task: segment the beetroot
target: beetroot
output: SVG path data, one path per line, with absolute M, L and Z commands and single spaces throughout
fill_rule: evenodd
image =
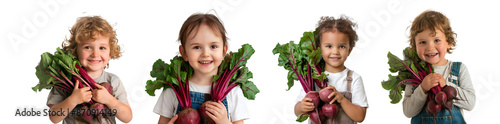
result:
M 333 89 L 328 89 L 324 88 L 326 89 L 322 89 L 319 94 L 320 98 L 323 102 L 328 103 L 333 100 L 334 96 L 333 96 L 330 98 L 328 98 L 329 95 L 333 93 Z
M 319 108 L 318 107 L 320 103 L 319 93 L 316 91 L 310 91 L 306 94 L 305 98 L 311 98 L 312 100 L 311 102 L 314 104 L 315 108 Z
M 112 96 L 113 92 L 113 89 L 110 83 L 104 82 L 105 83 L 101 83 L 100 85 L 106 88 L 106 89 Z
M 323 104 L 322 110 L 324 114 L 327 118 L 334 119 L 338 113 L 339 109 L 337 105 L 335 104 L 325 104 L 324 106 Z
M 200 116 L 197 110 L 190 108 L 186 108 L 181 111 L 180 111 L 178 115 L 178 119 L 176 121 L 177 124 L 199 124 L 200 122 Z
M 313 124 L 321 124 L 326 119 L 324 115 L 324 114 L 321 109 L 315 109 L 318 111 L 313 111 L 309 112 L 309 117 L 310 119 Z
M 447 95 L 442 91 L 440 92 L 438 92 L 435 96 L 435 100 L 437 104 L 442 104 L 446 102 L 447 100 Z
M 93 121 L 92 120 L 93 118 L 87 106 L 82 106 L 81 109 L 84 110 L 84 114 L 83 112 L 82 117 L 87 123 L 92 124 Z
M 204 102 L 201 106 L 199 110 L 200 115 L 202 124 L 215 124 L 215 123 L 207 114 L 206 105 L 214 101 L 207 101 L 205 102 Z
M 445 88 L 444 86 L 443 92 L 445 92 L 448 97 L 447 100 L 451 100 L 456 98 L 457 94 L 457 92 L 455 88 L 451 86 L 446 86 Z
M 438 104 L 434 101 L 430 101 L 427 103 L 427 107 L 429 114 L 435 116 L 441 109 L 441 104 Z

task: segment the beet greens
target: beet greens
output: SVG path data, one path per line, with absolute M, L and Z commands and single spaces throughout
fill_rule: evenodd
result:
M 214 75 L 212 80 L 215 84 L 213 82 L 212 87 L 210 94 L 213 101 L 222 101 L 233 88 L 239 85 L 242 90 L 244 95 L 247 99 L 254 100 L 256 94 L 260 92 L 253 82 L 248 79 L 253 78 L 253 75 L 246 65 L 247 62 L 254 53 L 255 51 L 252 46 L 248 44 L 244 44 L 237 52 L 231 52 L 227 55 L 226 55 L 219 68 L 217 75 Z
M 309 95 L 313 90 L 315 93 L 315 85 L 322 89 L 326 87 L 328 82 L 327 75 L 323 72 L 325 63 L 321 58 L 321 54 L 322 52 L 318 44 L 316 44 L 316 38 L 318 34 L 318 28 L 314 32 L 304 32 L 300 40 L 299 44 L 295 44 L 294 41 L 281 45 L 278 43 L 273 50 L 273 54 L 279 54 L 278 63 L 279 66 L 283 66 L 288 72 L 287 78 L 288 80 L 288 90 L 294 85 L 294 81 L 299 81 L 304 91 Z M 319 112 L 316 104 L 315 111 L 310 112 L 301 114 L 295 121 L 301 122 L 305 121 L 307 118 L 311 117 L 315 120 L 322 120 L 317 118 L 323 114 Z M 319 96 L 317 99 L 319 103 Z
M 148 80 L 146 84 L 146 91 L 150 96 L 155 96 L 155 90 L 163 88 L 164 90 L 168 88 L 172 88 L 175 93 L 180 105 L 183 109 L 191 107 L 191 99 L 189 91 L 189 80 L 193 73 L 193 69 L 188 62 L 183 60 L 182 56 L 176 56 L 170 60 L 170 64 L 164 62 L 163 60 L 159 59 L 153 64 L 153 68 L 150 73 L 151 77 L 156 78 L 156 80 Z
M 41 55 L 41 59 L 39 63 L 36 67 L 36 75 L 40 82 L 35 86 L 31 88 L 34 92 L 43 90 L 41 89 L 46 89 L 57 88 L 71 94 L 74 88 L 76 80 L 80 80 L 79 88 L 86 87 L 90 87 L 91 91 L 97 88 L 96 83 L 86 72 L 82 67 L 78 59 L 73 55 L 72 55 L 70 51 L 64 51 L 57 47 L 57 53 L 53 54 L 46 52 Z M 92 99 L 89 103 L 91 104 L 94 103 Z

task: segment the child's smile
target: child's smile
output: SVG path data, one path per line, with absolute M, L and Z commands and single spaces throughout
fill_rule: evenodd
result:
M 446 52 L 447 54 L 447 49 L 451 48 L 451 46 L 446 40 L 446 36 L 438 29 L 436 29 L 435 32 L 430 31 L 432 30 L 427 29 L 417 34 L 415 38 L 416 46 L 417 53 L 420 59 L 435 66 L 440 66 L 446 64 L 447 60 L 445 58 Z

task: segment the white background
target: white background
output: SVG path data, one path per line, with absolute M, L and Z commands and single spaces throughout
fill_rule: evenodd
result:
M 286 91 L 286 70 L 277 65 L 277 58 L 271 51 L 277 43 L 285 43 L 291 40 L 297 41 L 304 31 L 313 30 L 321 16 L 336 16 L 346 14 L 359 24 L 357 31 L 360 38 L 353 52 L 346 62 L 346 66 L 362 76 L 368 97 L 369 105 L 364 123 L 409 123 L 410 119 L 404 116 L 401 104 L 390 104 L 389 93 L 382 88 L 380 82 L 387 79 L 389 73 L 386 54 L 390 51 L 400 56 L 403 49 L 408 46 L 407 38 L 408 32 L 407 28 L 415 17 L 425 10 L 430 9 L 442 12 L 450 19 L 452 28 L 458 34 L 456 51 L 452 54 L 448 54 L 445 58 L 455 61 L 462 61 L 469 69 L 476 93 L 476 107 L 471 111 L 464 111 L 466 121 L 470 123 L 495 123 L 498 113 L 500 79 L 498 50 L 500 29 L 498 12 L 500 12 L 498 4 L 483 1 L 475 2 L 391 0 L 376 1 L 313 1 L 301 2 L 256 0 L 252 1 L 234 0 L 212 0 L 204 1 L 180 0 L 172 2 L 156 1 L 133 2 L 117 1 L 90 1 L 20 0 L 18 1 L 0 1 L 0 59 L 0 73 L 2 81 L 0 116 L 3 122 L 28 123 L 51 123 L 47 116 L 35 117 L 24 117 L 14 116 L 17 109 L 32 108 L 39 110 L 48 109 L 45 105 L 49 91 L 33 92 L 30 88 L 36 85 L 38 80 L 35 75 L 35 67 L 38 63 L 43 52 L 54 52 L 55 48 L 60 46 L 65 37 L 69 37 L 69 30 L 79 16 L 99 15 L 115 26 L 118 35 L 119 43 L 123 50 L 123 57 L 110 61 L 110 68 L 105 70 L 118 75 L 125 85 L 134 117 L 130 123 L 157 123 L 159 115 L 151 112 L 158 98 L 150 96 L 144 91 L 145 82 L 150 79 L 149 72 L 155 60 L 159 59 L 168 60 L 177 54 L 179 44 L 176 40 L 181 26 L 187 17 L 196 12 L 205 13 L 214 8 L 227 29 L 231 51 L 237 50 L 241 44 L 248 43 L 252 44 L 256 52 L 247 64 L 254 74 L 253 80 L 261 91 L 254 100 L 248 102 L 252 118 L 244 122 L 253 124 L 270 123 L 296 123 L 293 107 L 300 88 L 298 82 L 290 91 Z

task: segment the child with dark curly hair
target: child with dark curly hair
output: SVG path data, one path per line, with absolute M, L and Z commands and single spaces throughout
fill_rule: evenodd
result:
M 325 72 L 328 76 L 328 87 L 325 89 L 333 89 L 333 93 L 328 96 L 333 98 L 330 104 L 337 102 L 340 107 L 339 114 L 335 117 L 334 122 L 336 124 L 351 124 L 361 122 L 365 119 L 366 112 L 368 105 L 367 99 L 362 79 L 360 75 L 345 67 L 344 63 L 354 47 L 358 37 L 354 28 L 356 28 L 356 24 L 352 22 L 350 18 L 344 15 L 343 14 L 340 18 L 336 19 L 333 17 L 322 17 L 318 24 L 318 36 L 316 39 L 317 44 L 319 44 L 322 51 L 321 57 L 325 62 Z M 314 104 L 312 103 L 310 98 L 305 98 L 306 93 L 302 91 L 297 100 L 294 110 L 297 116 L 303 113 L 311 111 L 314 109 Z

